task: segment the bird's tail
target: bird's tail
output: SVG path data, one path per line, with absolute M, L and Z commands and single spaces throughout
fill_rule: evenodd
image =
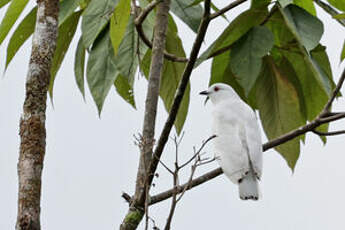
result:
M 252 168 L 248 171 L 248 172 L 239 182 L 239 194 L 241 199 L 243 200 L 247 200 L 249 199 L 254 200 L 258 200 L 259 198 L 259 191 L 258 180 Z

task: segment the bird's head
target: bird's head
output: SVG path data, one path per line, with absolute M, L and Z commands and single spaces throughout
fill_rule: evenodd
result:
M 215 104 L 223 100 L 228 100 L 234 98 L 239 98 L 239 97 L 233 89 L 229 85 L 222 83 L 217 83 L 212 85 L 208 88 L 209 89 L 199 93 L 200 95 L 204 95 L 207 96 L 207 97 L 204 104 L 206 104 L 208 100 L 209 98 L 213 104 Z

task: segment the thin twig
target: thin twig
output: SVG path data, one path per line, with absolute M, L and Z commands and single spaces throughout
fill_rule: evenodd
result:
M 222 15 L 228 11 L 247 1 L 248 0 L 236 0 L 225 7 L 214 13 L 210 15 L 210 19 L 212 20 Z
M 200 151 L 204 148 L 207 143 L 216 137 L 216 135 L 213 135 L 210 137 L 205 141 L 204 141 L 198 151 L 188 160 L 183 164 L 179 167 L 181 168 L 185 167 L 187 165 L 192 161 L 193 161 L 198 154 L 200 154 Z
M 333 136 L 338 135 L 345 134 L 345 130 L 336 131 L 328 132 L 320 132 L 322 131 L 313 130 L 312 132 L 320 136 Z
M 314 0 L 315 3 L 319 6 L 325 11 L 333 17 L 334 16 L 338 14 L 340 13 L 334 9 L 332 8 L 334 7 L 332 7 L 326 3 L 320 0 Z M 336 20 L 343 26 L 345 26 L 345 19 L 334 19 Z
M 329 111 L 333 102 L 339 93 L 340 90 L 344 82 L 345 78 L 345 69 L 344 69 L 336 87 L 333 92 L 331 97 L 328 101 L 323 110 L 321 114 L 322 115 L 328 112 L 331 112 Z

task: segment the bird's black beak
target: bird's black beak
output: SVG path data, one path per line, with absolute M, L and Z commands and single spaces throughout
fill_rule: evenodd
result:
M 198 94 L 203 95 L 208 95 L 208 91 L 204 90 L 206 91 L 202 91 Z
M 208 97 L 209 92 L 205 90 L 206 91 L 202 91 L 198 94 L 202 95 L 206 95 L 207 96 L 204 102 L 204 104 L 205 106 L 207 102 L 209 99 L 209 95 Z

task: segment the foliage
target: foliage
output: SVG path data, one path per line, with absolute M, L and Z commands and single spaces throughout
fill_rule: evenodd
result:
M 334 84 L 326 47 L 319 43 L 324 29 L 323 23 L 317 18 L 313 0 L 299 0 L 257 1 L 253 0 L 250 8 L 244 11 L 228 24 L 220 35 L 198 59 L 196 66 L 201 65 L 206 59 L 212 59 L 212 66 L 210 84 L 217 82 L 224 82 L 231 85 L 243 99 L 259 112 L 264 130 L 269 139 L 275 138 L 314 119 L 320 112 L 330 97 Z M 56 75 L 72 40 L 80 19 L 82 34 L 75 52 L 74 70 L 77 86 L 84 97 L 85 62 L 87 63 L 86 72 L 87 83 L 100 115 L 105 100 L 111 87 L 114 86 L 119 95 L 135 108 L 133 87 L 139 67 L 142 73 L 147 77 L 149 71 L 151 51 L 141 39 L 136 29 L 134 16 L 131 12 L 131 0 L 118 0 L 114 1 L 102 0 L 62 0 L 59 18 L 59 28 L 60 32 L 51 72 L 50 97 L 52 94 Z M 160 96 L 164 103 L 166 110 L 170 110 L 175 93 L 186 64 L 165 59 L 160 92 Z M 185 23 L 195 34 L 198 30 L 203 11 L 202 0 L 177 0 L 171 2 L 171 12 Z M 10 39 L 7 49 L 6 68 L 23 43 L 33 34 L 36 17 L 36 8 L 33 8 L 18 25 Z M 0 25 L 0 45 L 6 37 L 28 2 L 27 0 L 0 0 L 0 8 L 11 2 Z M 178 57 L 186 57 L 174 18 L 170 15 L 166 51 Z M 299 154 L 301 137 L 275 148 L 286 160 L 291 169 L 295 167 Z M 188 86 L 175 125 L 177 132 L 181 131 L 188 112 L 190 86 Z M 143 30 L 147 38 L 151 41 L 155 14 L 153 10 L 143 22 Z M 341 11 L 345 11 L 345 0 L 328 0 L 329 4 Z M 143 9 L 151 1 L 141 0 L 139 5 Z M 345 60 L 345 42 L 341 54 L 341 61 Z M 342 19 L 345 12 L 339 12 L 334 19 Z M 220 11 L 212 4 L 213 11 Z M 324 132 L 329 126 L 322 126 Z

